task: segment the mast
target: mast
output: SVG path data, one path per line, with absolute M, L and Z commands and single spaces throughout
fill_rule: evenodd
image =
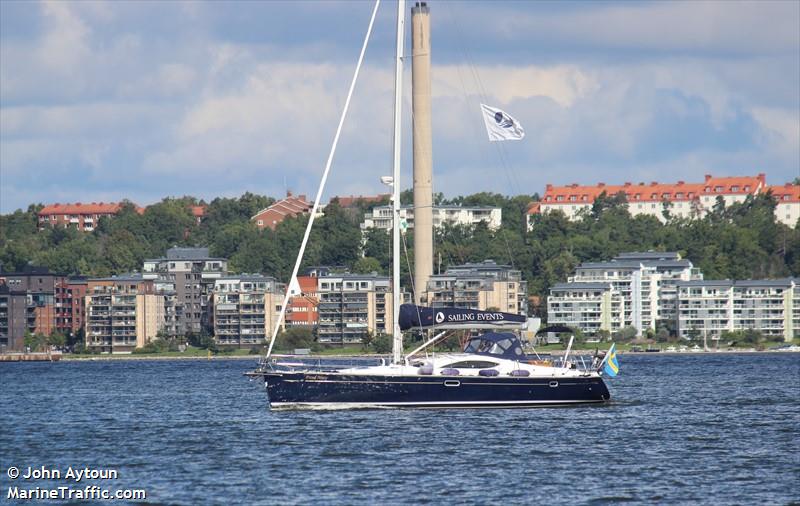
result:
M 398 0 L 396 46 L 395 91 L 395 96 L 393 142 L 393 191 L 392 195 L 393 270 L 392 306 L 393 336 L 393 363 L 398 364 L 402 362 L 403 352 L 403 341 L 399 323 L 399 312 L 402 296 L 400 281 L 400 199 L 401 126 L 403 67 L 403 58 L 405 11 L 405 0 Z
M 426 2 L 417 2 L 412 9 L 411 35 L 412 39 L 412 97 L 413 119 L 413 166 L 414 210 L 414 289 L 416 293 L 416 303 L 422 302 L 423 294 L 427 292 L 427 284 L 433 272 L 433 226 L 432 221 L 433 205 L 432 169 L 431 87 L 430 70 L 431 66 L 430 25 L 430 11 Z

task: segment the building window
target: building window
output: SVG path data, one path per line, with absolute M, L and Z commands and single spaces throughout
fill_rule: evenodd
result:
M 263 220 L 258 220 L 257 222 L 258 226 L 263 226 Z

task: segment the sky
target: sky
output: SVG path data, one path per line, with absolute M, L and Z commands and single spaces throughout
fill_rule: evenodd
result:
M 28 1 L 0 0 L 0 214 L 35 203 L 116 201 L 126 198 L 144 206 L 170 196 L 235 197 L 247 191 L 279 197 L 287 191 L 314 196 L 321 177 L 372 10 L 372 2 L 240 2 Z M 753 175 L 765 171 L 769 184 L 782 184 L 800 176 L 800 1 L 725 2 L 491 2 L 431 0 L 434 190 L 450 197 L 488 190 L 509 195 L 543 193 L 546 184 L 699 181 L 705 175 Z M 385 193 L 379 177 L 391 173 L 395 4 L 382 2 L 324 196 Z M 489 143 L 480 114 L 480 102 L 504 109 L 525 126 L 524 141 Z M 405 64 L 403 179 L 411 186 L 410 63 Z

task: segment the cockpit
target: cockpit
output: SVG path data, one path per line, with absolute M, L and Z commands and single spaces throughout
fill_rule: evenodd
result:
M 463 351 L 467 353 L 482 355 L 487 355 L 514 360 L 522 359 L 524 355 L 521 344 L 517 336 L 511 333 L 488 333 L 477 337 L 471 338 L 466 344 Z

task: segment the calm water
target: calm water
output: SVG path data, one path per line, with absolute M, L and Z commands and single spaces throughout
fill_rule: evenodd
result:
M 10 483 L 5 470 L 10 466 L 73 466 L 117 469 L 120 478 L 103 487 L 146 489 L 149 502 L 176 504 L 553 504 L 654 503 L 775 504 L 800 503 L 800 354 L 750 354 L 715 356 L 621 356 L 622 375 L 608 382 L 615 402 L 605 407 L 516 410 L 268 412 L 263 386 L 242 376 L 255 362 L 238 360 L 146 362 L 121 361 L 44 364 L 0 364 L 0 459 L 3 503 Z

